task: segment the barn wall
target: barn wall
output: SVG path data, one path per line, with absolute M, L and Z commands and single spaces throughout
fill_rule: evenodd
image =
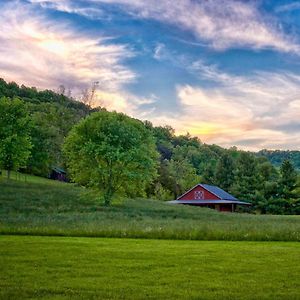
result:
M 203 199 L 208 200 L 213 200 L 220 199 L 217 196 L 204 189 L 203 187 L 199 186 L 198 186 L 180 198 L 177 199 L 180 200 L 196 200 L 195 197 L 195 192 L 197 191 L 201 191 L 205 194 L 204 195 Z
M 221 203 L 219 211 L 220 210 L 222 212 L 232 212 L 232 205 L 230 204 L 226 205 L 222 204 Z

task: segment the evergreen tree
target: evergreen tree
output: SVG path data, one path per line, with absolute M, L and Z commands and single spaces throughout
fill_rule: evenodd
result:
M 234 182 L 234 161 L 230 154 L 225 152 L 220 158 L 217 163 L 216 170 L 215 169 L 214 183 L 224 189 L 229 191 Z
M 284 160 L 280 168 L 280 172 L 281 176 L 280 183 L 283 189 L 282 192 L 287 196 L 289 196 L 292 191 L 296 188 L 297 178 L 297 173 L 294 167 L 290 161 L 288 160 Z
M 277 209 L 276 213 L 283 213 L 294 214 L 300 212 L 300 198 L 297 192 L 298 184 L 298 175 L 292 163 L 288 160 L 284 160 L 280 168 L 280 178 L 278 188 L 278 196 L 276 200 L 277 203 L 280 203 L 281 208 L 279 212 Z
M 257 164 L 257 160 L 255 158 L 251 153 L 245 152 L 241 152 L 241 153 L 237 160 L 237 167 L 235 172 L 234 183 L 232 190 L 235 195 L 239 198 L 245 200 L 250 201 L 254 203 L 257 202 L 260 196 L 257 189 L 258 188 L 259 180 Z

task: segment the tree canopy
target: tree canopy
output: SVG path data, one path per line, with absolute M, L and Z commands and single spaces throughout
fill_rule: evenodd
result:
M 31 123 L 26 106 L 21 100 L 17 98 L 11 99 L 3 97 L 0 100 L 0 167 L 7 170 L 7 176 L 10 177 L 10 170 L 17 170 L 21 167 L 25 167 L 30 154 L 31 144 L 31 138 L 30 133 L 31 127 Z
M 64 147 L 64 151 L 67 158 L 68 166 L 74 181 L 87 186 L 95 188 L 101 192 L 106 205 L 109 205 L 114 194 L 118 192 L 124 195 L 143 195 L 147 186 L 155 177 L 156 173 L 158 154 L 155 147 L 155 140 L 150 132 L 141 121 L 129 117 L 121 113 L 101 111 L 90 115 L 73 128 L 66 139 Z

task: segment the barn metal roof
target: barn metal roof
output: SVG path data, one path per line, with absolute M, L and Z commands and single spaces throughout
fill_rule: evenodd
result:
M 238 200 L 233 196 L 222 189 L 216 186 L 205 184 L 198 184 L 201 186 L 205 189 L 217 196 L 219 198 L 223 200 L 236 200 L 234 201 Z
M 173 204 L 204 204 L 202 205 L 211 204 L 232 204 L 247 205 L 251 205 L 251 203 L 241 201 L 237 200 L 223 200 L 217 199 L 215 200 L 176 200 L 168 201 L 168 203 Z

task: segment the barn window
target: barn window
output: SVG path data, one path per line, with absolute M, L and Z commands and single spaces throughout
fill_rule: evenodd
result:
M 195 199 L 198 200 L 203 200 L 204 198 L 204 191 L 195 191 L 194 196 Z

